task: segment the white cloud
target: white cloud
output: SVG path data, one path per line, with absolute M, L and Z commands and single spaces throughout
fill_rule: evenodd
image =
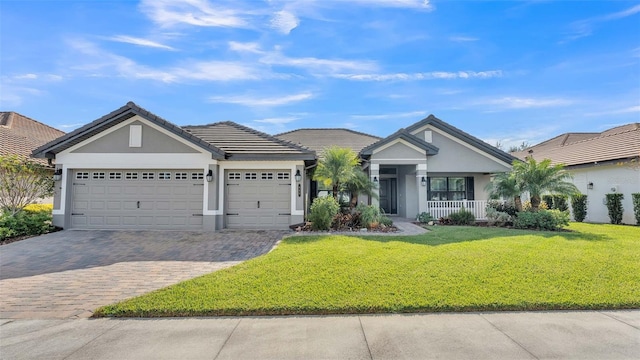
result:
M 373 74 L 334 74 L 333 77 L 349 80 L 362 81 L 412 81 L 438 79 L 451 79 L 488 78 L 501 77 L 504 73 L 500 70 L 492 70 L 490 71 L 483 71 L 479 72 L 471 71 L 445 72 L 432 72 L 410 73 Z
M 131 44 L 145 47 L 149 47 L 162 49 L 175 51 L 175 48 L 147 39 L 123 35 L 116 35 L 116 36 L 105 38 L 108 40 L 118 42 Z
M 230 97 L 214 96 L 209 98 L 210 102 L 221 103 L 225 103 L 241 105 L 251 107 L 270 107 L 281 106 L 310 99 L 315 96 L 310 91 L 297 94 L 285 96 L 262 98 L 250 96 L 228 96 Z
M 254 42 L 241 43 L 241 42 L 230 41 L 228 44 L 230 50 L 238 52 L 246 52 L 259 54 L 263 54 L 265 52 L 260 49 L 260 45 L 258 43 Z
M 83 123 L 75 123 L 73 124 L 66 124 L 58 125 L 59 128 L 68 129 L 74 129 L 83 125 L 85 124 Z
M 627 17 L 640 13 L 640 4 L 618 12 L 574 22 L 569 26 L 572 28 L 571 33 L 563 40 L 559 43 L 564 43 L 584 37 L 589 36 L 593 33 L 593 29 L 597 24 Z
M 386 7 L 409 8 L 429 10 L 433 10 L 433 6 L 429 0 L 348 0 L 344 2 L 346 2 L 358 5 L 377 7 Z
M 532 98 L 510 97 L 503 97 L 501 98 L 489 99 L 478 103 L 484 105 L 490 105 L 503 108 L 514 109 L 537 108 L 552 107 L 565 106 L 574 103 L 571 100 L 559 98 Z
M 629 106 L 631 107 L 627 107 L 618 109 L 613 109 L 605 111 L 588 113 L 584 114 L 586 116 L 593 116 L 614 115 L 623 114 L 636 113 L 640 113 L 640 106 Z
M 270 22 L 270 26 L 278 31 L 283 34 L 288 34 L 299 25 L 299 19 L 291 12 L 284 10 L 275 13 Z
M 273 118 L 268 118 L 256 120 L 254 120 L 254 122 L 275 125 L 282 125 L 295 121 L 299 119 L 299 117 L 277 117 Z
M 26 74 L 16 75 L 14 78 L 18 80 L 33 80 L 38 78 L 38 75 L 32 73 L 28 73 Z
M 425 117 L 426 111 L 421 110 L 419 111 L 406 112 L 396 113 L 378 114 L 368 115 L 351 115 L 350 118 L 356 120 L 380 120 L 400 118 L 413 117 Z
M 344 60 L 338 59 L 325 59 L 312 57 L 294 58 L 285 56 L 278 52 L 272 52 L 258 60 L 262 63 L 270 65 L 275 65 L 302 68 L 312 72 L 330 73 L 334 73 L 347 70 L 358 70 L 373 71 L 377 69 L 376 63 L 372 61 Z
M 140 10 L 153 21 L 159 25 L 165 27 L 182 24 L 206 27 L 223 27 L 242 28 L 249 27 L 249 23 L 240 10 L 225 8 L 221 6 L 215 6 L 208 1 L 204 0 L 143 0 L 140 5 Z
M 478 41 L 479 39 L 474 37 L 462 36 L 452 36 L 448 38 L 450 39 L 448 40 L 455 42 L 471 42 Z

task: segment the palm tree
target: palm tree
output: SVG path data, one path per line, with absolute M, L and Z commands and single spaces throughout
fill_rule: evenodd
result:
M 533 211 L 538 211 L 541 200 L 541 195 L 546 192 L 569 196 L 580 192 L 573 183 L 567 181 L 572 178 L 569 173 L 565 171 L 562 164 L 551 165 L 551 159 L 545 159 L 538 163 L 533 157 L 528 157 L 524 162 L 514 161 L 512 171 L 513 176 L 519 186 L 521 191 L 526 191 L 530 194 L 531 207 Z
M 333 191 L 333 197 L 337 200 L 339 191 L 341 190 L 341 186 L 353 178 L 359 163 L 358 155 L 351 148 L 342 148 L 334 146 L 324 150 L 321 156 L 313 176 L 314 180 L 323 182 L 327 186 L 331 186 Z
M 505 172 L 501 173 L 495 174 L 490 183 L 484 189 L 488 191 L 490 199 L 507 198 L 512 198 L 516 207 L 517 211 L 522 211 L 522 205 L 521 196 L 522 192 L 521 188 L 512 172 Z
M 374 190 L 376 189 L 376 185 L 369 177 L 365 172 L 360 169 L 356 169 L 354 172 L 353 177 L 344 183 L 344 187 L 346 191 L 350 192 L 351 196 L 350 203 L 350 208 L 353 209 L 357 204 L 358 199 L 358 195 L 364 194 L 370 197 L 376 197 L 377 199 L 377 194 Z

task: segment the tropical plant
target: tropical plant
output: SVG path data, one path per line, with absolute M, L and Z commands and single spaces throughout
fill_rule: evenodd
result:
M 431 221 L 435 220 L 432 215 L 428 212 L 421 212 L 417 217 L 417 219 L 420 223 L 425 224 L 430 222 Z
M 325 186 L 332 187 L 333 193 L 333 197 L 337 199 L 342 186 L 354 177 L 355 172 L 359 163 L 358 155 L 352 149 L 333 146 L 324 150 L 316 167 L 313 178 L 314 180 L 323 182 Z
M 559 230 L 568 225 L 569 221 L 569 215 L 567 212 L 558 210 L 543 210 L 545 209 L 534 212 L 529 212 L 525 211 L 518 213 L 514 220 L 514 227 L 522 229 L 549 230 Z
M 572 195 L 579 192 L 575 185 L 568 181 L 572 176 L 564 170 L 562 164 L 551 165 L 551 159 L 545 159 L 539 162 L 530 157 L 523 161 L 514 160 L 513 165 L 512 174 L 515 179 L 519 189 L 523 192 L 528 192 L 530 197 L 532 211 L 538 211 L 541 200 L 541 195 L 546 192 L 553 194 L 564 195 Z
M 26 158 L 11 155 L 9 156 L 0 156 L 0 209 L 4 209 L 13 215 L 21 211 L 24 207 L 38 199 L 53 195 L 54 183 L 50 171 L 44 166 L 34 162 Z
M 356 166 L 351 177 L 344 182 L 344 189 L 350 193 L 350 199 L 349 208 L 352 209 L 357 205 L 358 200 L 358 196 L 362 194 L 370 197 L 371 198 L 377 198 L 377 192 L 375 191 L 377 186 L 369 177 L 367 174 Z
M 576 194 L 571 197 L 571 205 L 573 212 L 574 220 L 577 222 L 583 222 L 586 217 L 587 213 L 587 195 L 581 194 Z
M 569 209 L 567 201 L 568 197 L 567 195 L 557 195 L 557 194 L 552 196 L 553 200 L 553 206 L 550 208 L 557 210 L 563 211 L 567 211 Z
M 632 200 L 636 222 L 637 225 L 640 225 L 640 193 L 632 193 Z
M 621 224 L 623 216 L 623 212 L 624 210 L 622 204 L 622 200 L 624 197 L 624 195 L 620 193 L 611 193 L 606 195 L 606 205 L 608 209 L 608 216 L 609 214 L 611 224 Z
M 521 198 L 522 190 L 513 173 L 507 172 L 499 173 L 494 175 L 491 181 L 484 189 L 488 191 L 490 199 L 494 199 L 504 198 L 513 199 L 514 204 L 517 211 L 522 211 L 522 203 Z
M 459 211 L 452 213 L 448 216 L 451 221 L 453 225 L 471 225 L 475 224 L 476 219 L 472 212 L 467 210 L 463 207 Z

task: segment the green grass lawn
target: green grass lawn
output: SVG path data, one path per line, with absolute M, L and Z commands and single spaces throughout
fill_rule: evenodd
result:
M 499 310 L 587 309 L 640 308 L 640 227 L 571 223 L 569 232 L 540 232 L 478 227 L 434 227 L 431 232 L 420 236 L 392 237 L 303 236 L 287 238 L 272 252 L 234 267 L 197 278 L 113 305 L 99 308 L 94 316 L 130 316 L 134 317 L 228 315 L 321 314 L 354 313 Z

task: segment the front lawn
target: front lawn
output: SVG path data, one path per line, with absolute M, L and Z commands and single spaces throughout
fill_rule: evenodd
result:
M 99 308 L 94 316 L 126 316 L 137 317 L 174 316 L 309 314 L 498 310 L 591 309 L 640 308 L 640 227 L 572 223 L 569 228 L 573 232 L 539 232 L 494 228 L 435 226 L 429 234 L 407 237 L 386 237 L 308 236 L 287 238 L 272 252 L 234 267 L 197 278 L 113 305 Z

